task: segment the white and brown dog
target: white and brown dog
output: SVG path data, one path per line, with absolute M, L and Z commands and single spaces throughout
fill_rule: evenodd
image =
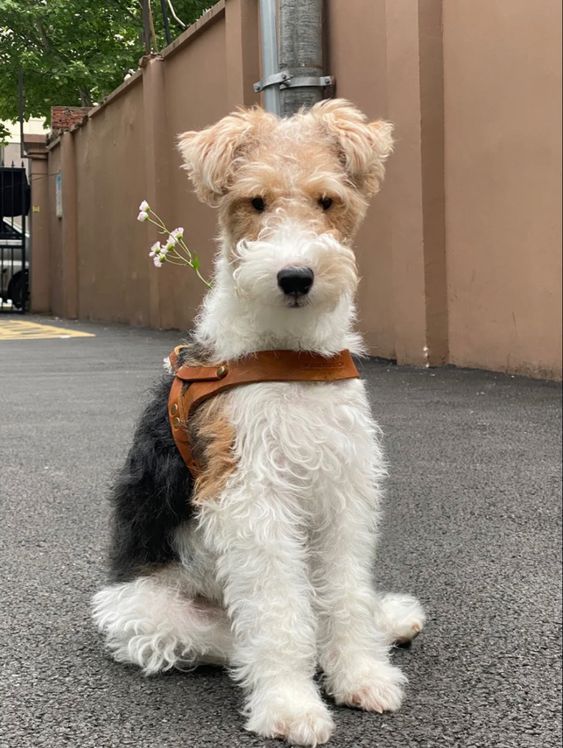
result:
M 167 416 L 167 399 L 172 377 L 166 373 L 138 425 L 133 446 L 113 490 L 112 581 L 94 597 L 94 619 L 116 661 L 138 664 L 148 674 L 202 662 L 227 664 L 246 692 L 247 728 L 265 737 L 282 737 L 300 746 L 326 743 L 335 726 L 313 678 L 318 667 L 323 671 L 322 685 L 336 703 L 378 712 L 398 710 L 406 677 L 388 660 L 391 643 L 410 639 L 422 629 L 425 614 L 416 599 L 406 595 L 376 595 L 372 579 L 384 459 L 363 383 L 357 379 L 330 383 L 284 382 L 250 384 L 218 395 L 199 407 L 190 423 L 190 438 L 203 470 L 194 482 L 173 442 Z M 185 166 L 201 200 L 218 207 L 221 241 L 214 281 L 182 357 L 186 363 L 232 361 L 252 352 L 277 349 L 302 350 L 330 356 L 344 349 L 361 354 L 362 342 L 355 330 L 354 297 L 358 281 L 352 238 L 383 178 L 385 162 L 392 148 L 391 125 L 381 121 L 371 123 L 354 107 L 342 100 L 329 100 L 285 120 L 256 109 L 234 113 L 204 131 L 183 133 L 179 143 Z

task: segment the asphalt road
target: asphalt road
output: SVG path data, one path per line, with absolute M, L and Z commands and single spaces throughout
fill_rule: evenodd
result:
M 373 715 L 342 708 L 334 709 L 338 728 L 331 746 L 383 748 L 433 747 L 558 748 L 561 744 L 560 692 L 561 548 L 560 479 L 560 388 L 556 384 L 473 371 L 399 368 L 371 361 L 363 365 L 375 411 L 385 431 L 391 470 L 376 577 L 381 588 L 416 592 L 429 610 L 427 630 L 410 647 L 393 655 L 410 680 L 403 709 L 395 715 Z M 276 741 L 263 741 L 243 730 L 240 692 L 220 669 L 203 668 L 191 673 L 174 672 L 146 680 L 136 669 L 116 664 L 105 655 L 89 619 L 89 598 L 103 581 L 108 512 L 105 498 L 110 475 L 124 457 L 145 392 L 178 334 L 77 323 L 97 337 L 59 340 L 0 341 L 0 744 L 2 748 L 70 747 L 115 748 L 278 746 Z

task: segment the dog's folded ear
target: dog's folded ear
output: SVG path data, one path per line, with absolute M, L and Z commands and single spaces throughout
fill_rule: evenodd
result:
M 369 197 L 377 192 L 384 177 L 385 163 L 393 148 L 392 136 L 393 124 L 380 120 L 369 123 L 366 116 L 351 103 L 343 99 L 333 99 L 320 102 L 311 109 L 310 114 L 317 118 L 322 128 L 332 139 L 338 152 L 339 157 L 351 181 Z
M 275 118 L 257 107 L 252 109 L 237 111 L 225 117 L 212 126 L 200 131 L 189 131 L 178 135 L 178 146 L 184 161 L 183 168 L 186 169 L 200 200 L 212 206 L 216 206 L 223 195 L 227 192 L 239 165 L 245 154 L 256 141 L 258 132 L 272 122 Z

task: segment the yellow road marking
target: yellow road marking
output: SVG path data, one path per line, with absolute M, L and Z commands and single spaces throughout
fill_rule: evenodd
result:
M 80 337 L 95 337 L 95 334 L 55 326 L 21 320 L 5 319 L 0 319 L 0 341 L 9 340 L 61 339 Z

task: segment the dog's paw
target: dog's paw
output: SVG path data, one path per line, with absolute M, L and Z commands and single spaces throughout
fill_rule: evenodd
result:
M 401 705 L 403 697 L 403 686 L 407 680 L 400 669 L 386 662 L 376 661 L 367 666 L 363 665 L 356 674 L 349 672 L 342 676 L 331 678 L 328 687 L 337 704 L 346 705 L 361 709 L 380 713 L 397 711 Z
M 377 622 L 384 630 L 388 643 L 404 644 L 415 638 L 422 630 L 426 621 L 426 615 L 419 601 L 412 595 L 396 593 L 387 593 L 379 601 L 379 613 Z
M 301 699 L 295 693 L 287 693 L 285 698 L 279 694 L 272 698 L 261 698 L 258 706 L 253 709 L 246 725 L 247 729 L 265 738 L 272 738 L 285 739 L 290 745 L 305 746 L 315 746 L 325 744 L 330 738 L 334 730 L 334 723 L 328 710 L 318 696 L 315 700 L 310 698 Z

